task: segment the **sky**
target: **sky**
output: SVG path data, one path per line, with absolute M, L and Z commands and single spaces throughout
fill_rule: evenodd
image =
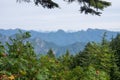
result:
M 79 11 L 79 7 L 78 3 L 75 3 L 69 4 L 61 0 L 54 0 L 57 1 L 59 3 L 60 7 L 60 8 L 50 9 L 51 10 L 43 8 L 40 6 L 35 6 L 35 4 L 31 2 L 32 3 L 23 3 L 25 2 L 20 3 L 16 3 L 16 0 L 0 0 L 0 29 L 13 29 L 18 28 L 28 30 L 46 31 L 55 31 L 59 29 L 62 29 L 66 31 L 74 31 L 85 30 L 89 28 L 91 28 L 96 29 L 94 28 L 101 29 L 105 29 L 113 31 L 120 31 L 120 5 L 119 7 L 120 0 L 106 0 L 112 2 L 112 6 L 111 6 L 107 8 L 102 11 L 102 15 L 101 16 L 97 16 L 81 14 Z

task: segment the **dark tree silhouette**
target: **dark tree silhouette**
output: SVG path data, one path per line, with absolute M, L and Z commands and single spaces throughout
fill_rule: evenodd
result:
M 103 9 L 111 5 L 111 3 L 107 1 L 103 0 L 62 0 L 69 3 L 71 3 L 75 2 L 79 3 L 80 7 L 80 12 L 82 13 L 96 15 L 100 16 L 101 14 L 100 10 L 101 11 L 105 10 Z M 34 1 L 30 0 L 17 0 L 17 2 L 21 2 L 22 1 L 27 2 L 31 2 L 31 1 L 35 3 L 35 5 L 41 5 L 42 7 L 50 9 L 55 8 L 59 8 L 60 7 L 58 3 L 57 3 L 52 0 L 32 0 Z

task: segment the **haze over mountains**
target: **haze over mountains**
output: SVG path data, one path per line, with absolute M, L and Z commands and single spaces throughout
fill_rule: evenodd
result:
M 29 31 L 31 34 L 31 38 L 29 39 L 33 46 L 34 46 L 36 53 L 41 53 L 45 54 L 50 48 L 53 49 L 53 50 L 56 55 L 60 55 L 65 53 L 67 49 L 68 50 L 69 50 L 71 54 L 77 53 L 78 52 L 84 49 L 85 46 L 87 42 L 93 41 L 98 42 L 100 42 L 105 31 L 106 33 L 107 31 L 107 40 L 111 40 L 111 38 L 116 36 L 119 32 L 114 32 L 105 30 L 97 29 L 90 29 L 89 27 L 89 29 L 85 31 L 83 30 L 75 32 L 66 32 L 62 30 L 59 30 L 55 32 L 43 32 L 33 31 Z M 10 29 L 6 30 L 0 29 L 0 41 L 4 43 L 9 40 L 9 37 L 14 35 L 14 34 L 18 33 L 18 29 Z M 24 30 L 23 30 L 21 31 L 26 31 Z

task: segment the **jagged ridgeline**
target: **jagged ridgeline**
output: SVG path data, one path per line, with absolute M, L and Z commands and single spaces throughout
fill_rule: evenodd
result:
M 34 47 L 36 53 L 39 54 L 46 54 L 50 48 L 51 49 L 52 49 L 56 55 L 61 55 L 65 53 L 67 49 L 72 54 L 73 54 L 77 53 L 83 50 L 86 44 L 90 41 L 101 42 L 102 37 L 104 32 L 108 33 L 106 34 L 107 36 L 106 35 L 107 40 L 111 40 L 112 37 L 115 37 L 118 32 L 114 32 L 105 30 L 95 29 L 89 29 L 85 31 L 81 30 L 83 31 L 71 32 L 66 32 L 62 30 L 60 30 L 52 32 L 43 32 L 33 31 L 29 31 L 31 36 L 31 37 L 27 39 L 27 40 L 31 42 L 33 47 Z M 0 40 L 4 45 L 6 41 L 7 42 L 11 42 L 9 40 L 9 36 L 10 37 L 14 38 L 15 37 L 18 32 L 19 34 L 19 29 L 10 29 L 8 30 L 0 30 Z M 25 30 L 21 30 L 22 32 L 26 32 Z

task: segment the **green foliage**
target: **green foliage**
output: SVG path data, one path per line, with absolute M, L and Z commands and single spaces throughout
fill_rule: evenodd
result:
M 110 75 L 109 75 L 111 71 L 111 69 L 113 69 L 114 54 L 112 50 L 110 49 L 108 44 L 103 44 L 105 45 L 101 44 L 99 44 L 92 42 L 94 43 L 88 43 L 85 48 L 84 51 L 79 54 L 75 56 L 74 63 L 75 63 L 74 66 L 79 66 L 84 67 L 82 68 L 86 70 L 84 71 L 85 75 L 85 79 L 84 78 L 83 76 L 83 80 L 95 80 L 99 80 L 99 79 L 96 78 L 95 74 L 97 74 L 94 72 L 98 71 L 102 73 L 100 74 L 99 75 L 99 76 L 100 80 L 105 80 L 110 80 Z M 89 75 L 88 77 L 86 76 Z M 89 71 L 90 69 L 90 73 Z
M 8 47 L 4 47 L 1 42 L 0 45 L 0 80 L 120 80 L 120 70 L 118 62 L 119 63 L 120 63 L 118 53 L 119 55 L 119 48 L 120 46 L 118 44 L 120 40 L 119 35 L 110 42 L 107 41 L 104 35 L 102 42 L 100 43 L 90 42 L 88 43 L 83 51 L 75 55 L 71 55 L 69 51 L 67 50 L 65 54 L 61 56 L 57 57 L 55 57 L 55 56 L 52 49 L 49 50 L 47 55 L 40 56 L 36 56 L 36 54 L 34 51 L 34 49 L 29 41 L 27 41 L 27 38 L 31 37 L 30 36 L 29 32 L 21 32 L 21 31 L 13 37 L 10 38 L 11 42 L 9 44 L 7 41 L 6 46 Z
M 47 53 L 48 56 L 52 58 L 55 58 L 55 54 L 51 48 Z
M 69 3 L 76 2 L 78 2 L 80 5 L 80 10 L 82 14 L 84 11 L 85 14 L 89 14 L 89 13 L 93 15 L 97 15 L 100 16 L 101 12 L 97 11 L 100 10 L 102 10 L 107 7 L 111 5 L 111 3 L 107 1 L 101 0 L 62 0 Z M 39 5 L 42 5 L 42 7 L 50 9 L 55 8 L 59 8 L 59 4 L 55 2 L 52 0 L 34 0 L 35 4 L 37 5 L 41 4 Z M 16 0 L 19 2 L 23 1 L 28 2 L 32 1 L 30 0 Z
M 115 69 L 112 69 L 111 75 L 112 79 L 110 80 L 120 80 L 120 34 L 119 34 L 113 39 L 112 40 L 110 44 L 111 49 L 115 52 L 114 55 L 115 55 L 114 66 L 113 68 Z
M 83 75 L 81 79 L 84 80 L 110 80 L 109 77 L 109 75 L 104 71 L 96 69 L 91 65 L 87 67 L 84 71 Z
M 6 55 L 4 46 L 3 46 L 1 42 L 0 43 L 0 57 L 2 57 Z
M 72 54 L 71 56 L 70 54 L 68 50 L 67 50 L 65 54 L 59 57 L 59 61 L 63 64 L 65 68 L 69 70 L 71 67 L 72 69 L 73 58 Z
M 6 50 L 7 54 L 5 57 L 1 57 L 0 62 L 0 72 L 7 71 L 7 73 L 11 73 L 10 74 L 15 76 L 20 79 L 27 79 L 27 76 L 30 76 L 33 75 L 33 73 L 30 73 L 34 71 L 30 71 L 35 67 L 36 63 L 36 53 L 35 55 L 34 50 L 31 44 L 27 41 L 25 40 L 30 37 L 30 34 L 28 32 L 22 33 L 21 30 L 19 34 L 18 35 L 17 33 L 15 38 L 10 38 L 11 42 L 11 43 L 6 42 L 7 48 Z M 5 75 L 9 76 L 8 75 L 4 73 L 2 74 L 1 72 L 1 75 Z M 30 77 L 28 79 L 30 78 L 31 79 Z

